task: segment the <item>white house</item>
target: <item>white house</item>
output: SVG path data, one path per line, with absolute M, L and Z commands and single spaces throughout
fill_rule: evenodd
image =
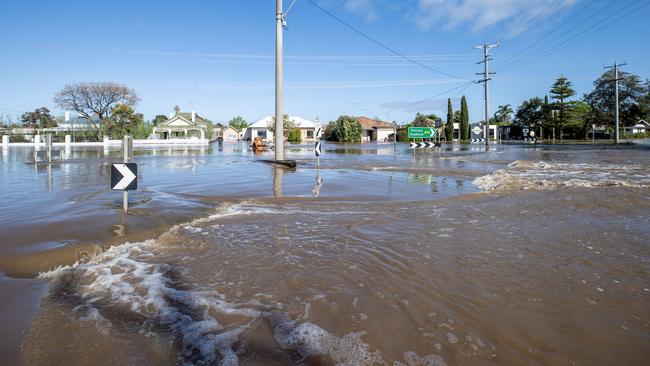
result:
M 153 132 L 156 136 L 157 139 L 205 139 L 208 126 L 210 122 L 199 116 L 193 111 L 190 113 L 179 112 L 165 121 L 162 122 L 153 128 Z
M 634 126 L 628 127 L 624 127 L 623 130 L 624 134 L 629 134 L 644 133 L 649 130 L 650 130 L 650 124 L 644 120 L 639 120 Z
M 241 133 L 235 129 L 229 126 L 229 127 L 224 128 L 221 132 L 220 136 L 223 142 L 231 143 L 239 141 L 241 138 Z
M 269 128 L 274 124 L 274 120 L 273 116 L 268 116 L 258 121 L 251 124 L 243 131 L 243 140 L 252 140 L 256 137 L 260 137 L 266 141 L 273 141 L 274 137 L 273 133 Z M 294 123 L 296 127 L 301 130 L 301 141 L 315 141 L 315 134 L 316 126 L 315 122 L 296 116 L 289 116 L 288 119 Z
M 380 141 L 388 141 L 393 133 L 395 132 L 395 127 L 392 123 L 372 119 L 367 117 L 362 116 L 357 118 L 357 120 L 361 126 L 362 129 L 361 142 Z

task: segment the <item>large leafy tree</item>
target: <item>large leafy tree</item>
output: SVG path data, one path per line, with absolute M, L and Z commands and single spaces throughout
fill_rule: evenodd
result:
M 105 134 L 110 136 L 112 138 L 119 138 L 127 134 L 133 134 L 143 122 L 143 115 L 135 112 L 135 111 L 131 106 L 124 104 L 119 104 L 113 108 L 108 123 L 104 124 Z
M 470 131 L 469 126 L 469 115 L 466 97 L 463 95 L 461 99 L 460 122 L 462 140 L 468 140 Z
M 161 123 L 167 120 L 169 118 L 165 115 L 156 115 L 152 121 L 150 122 L 155 126 L 156 126 Z
M 515 123 L 520 126 L 528 126 L 534 128 L 541 126 L 543 121 L 544 115 L 544 109 L 543 111 L 544 101 L 538 97 L 534 97 L 524 101 L 517 109 L 515 117 Z
M 497 110 L 494 115 L 494 120 L 497 122 L 506 124 L 510 122 L 511 120 L 511 116 L 515 114 L 510 104 L 505 104 L 507 105 L 502 105 L 498 106 Z
M 565 77 L 561 75 L 552 86 L 550 90 L 551 98 L 557 100 L 554 104 L 554 109 L 558 111 L 557 119 L 556 117 L 553 131 L 555 135 L 555 127 L 559 127 L 560 139 L 562 138 L 563 129 L 570 117 L 570 104 L 568 99 L 575 95 L 575 91 L 572 86 L 572 83 Z
M 445 137 L 447 141 L 453 141 L 453 134 L 454 126 L 453 128 L 454 120 L 454 113 L 451 98 L 448 98 L 448 105 L 447 118 L 445 128 Z
M 38 128 L 43 128 L 56 127 L 57 125 L 54 119 L 51 115 L 49 109 L 45 107 L 35 109 L 33 112 L 25 112 L 21 117 L 21 121 L 25 127 Z
M 361 141 L 361 136 L 362 130 L 361 125 L 356 118 L 345 115 L 338 118 L 335 122 L 334 128 L 332 132 L 332 136 L 334 140 L 345 143 L 357 143 Z
M 423 114 L 417 113 L 414 119 L 410 125 L 410 126 L 415 127 L 435 127 L 437 119 L 439 121 L 439 117 L 434 114 L 425 115 Z
M 619 71 L 619 109 L 621 125 L 626 126 L 634 125 L 640 119 L 646 116 L 647 110 L 650 106 L 650 90 L 646 89 L 638 76 L 630 73 Z M 594 90 L 584 96 L 585 101 L 592 107 L 593 118 L 601 123 L 611 127 L 614 125 L 615 105 L 616 101 L 615 96 L 614 70 L 608 70 L 599 77 L 594 83 Z
M 565 128 L 572 138 L 585 138 L 587 130 L 592 122 L 592 110 L 590 105 L 584 101 L 581 100 L 575 101 L 570 104 L 570 111 L 571 109 L 570 117 Z
M 289 131 L 296 128 L 297 124 L 292 119 L 291 120 L 287 114 L 283 114 L 283 132 L 286 138 L 288 135 Z M 271 120 L 267 125 L 267 129 L 273 133 L 275 134 L 275 117 L 273 116 Z
M 97 129 L 100 136 L 102 130 L 106 130 L 106 128 L 101 129 L 94 121 L 92 117 L 97 116 L 100 124 L 107 123 L 106 119 L 110 111 L 119 104 L 123 104 L 129 106 L 135 106 L 140 99 L 136 92 L 124 85 L 111 82 L 94 82 L 92 83 L 83 83 L 69 84 L 55 94 L 54 101 L 61 109 L 75 111 L 83 117 L 87 118 L 89 122 L 94 124 Z
M 228 121 L 228 125 L 239 132 L 240 132 L 245 128 L 248 126 L 248 122 L 242 117 L 241 116 L 237 116 Z

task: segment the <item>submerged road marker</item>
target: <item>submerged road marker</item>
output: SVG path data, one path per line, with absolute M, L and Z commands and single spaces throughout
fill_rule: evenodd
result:
M 112 190 L 123 190 L 123 209 L 125 213 L 128 211 L 128 191 L 137 189 L 137 163 L 128 163 L 132 156 L 133 152 L 133 140 L 131 136 L 125 135 L 123 139 L 122 147 L 123 159 L 124 163 L 115 163 L 111 165 L 111 184 L 110 186 Z

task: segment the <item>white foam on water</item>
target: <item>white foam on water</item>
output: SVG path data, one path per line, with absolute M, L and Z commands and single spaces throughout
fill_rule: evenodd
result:
M 311 356 L 327 356 L 339 365 L 372 365 L 376 363 L 386 364 L 379 351 L 371 352 L 368 345 L 362 341 L 361 337 L 365 332 L 350 333 L 340 337 L 334 336 L 322 328 L 310 322 L 298 323 L 289 319 L 284 313 L 272 312 L 265 314 L 274 327 L 274 336 L 276 341 L 282 349 L 296 351 L 304 360 Z
M 563 187 L 586 187 L 591 188 L 611 186 L 636 187 L 650 187 L 650 172 L 647 167 L 635 165 L 555 163 L 541 161 L 537 162 L 527 161 L 515 161 L 505 169 L 498 170 L 490 174 L 474 179 L 473 184 L 481 189 L 488 191 L 515 189 L 523 190 L 532 189 L 551 189 Z

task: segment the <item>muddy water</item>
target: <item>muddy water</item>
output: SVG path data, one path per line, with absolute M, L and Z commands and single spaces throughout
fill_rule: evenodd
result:
M 25 260 L 20 266 L 3 265 L 6 273 L 33 274 L 50 287 L 24 337 L 20 358 L 27 364 L 242 364 L 247 365 L 324 364 L 454 365 L 609 364 L 642 365 L 650 363 L 650 196 L 650 151 L 632 147 L 620 148 L 499 146 L 487 151 L 481 147 L 456 147 L 438 152 L 411 152 L 386 145 L 328 147 L 318 170 L 306 149 L 294 148 L 289 154 L 300 161 L 297 171 L 277 169 L 260 163 L 243 148 L 178 151 L 162 156 L 148 152 L 137 159 L 144 171 L 133 214 L 118 216 L 119 201 L 102 187 L 102 177 L 80 185 L 89 190 L 81 201 L 73 189 L 52 188 L 54 195 L 38 194 L 39 203 L 72 200 L 71 214 L 51 207 L 59 216 L 52 225 L 62 227 L 54 240 L 37 228 L 24 243 L 3 241 L 2 250 L 19 260 L 39 254 L 62 267 Z M 79 157 L 73 172 L 92 171 L 91 165 L 112 158 L 108 157 Z M 50 259 L 64 248 L 78 254 L 91 244 L 98 246 L 74 264 L 67 255 Z M 6 163 L 6 177 L 28 174 L 17 163 Z M 41 214 L 25 208 L 24 219 L 38 221 Z M 73 221 L 81 221 L 86 229 L 65 228 Z M 53 175 L 53 182 L 66 177 Z M 39 179 L 38 171 L 28 178 Z

